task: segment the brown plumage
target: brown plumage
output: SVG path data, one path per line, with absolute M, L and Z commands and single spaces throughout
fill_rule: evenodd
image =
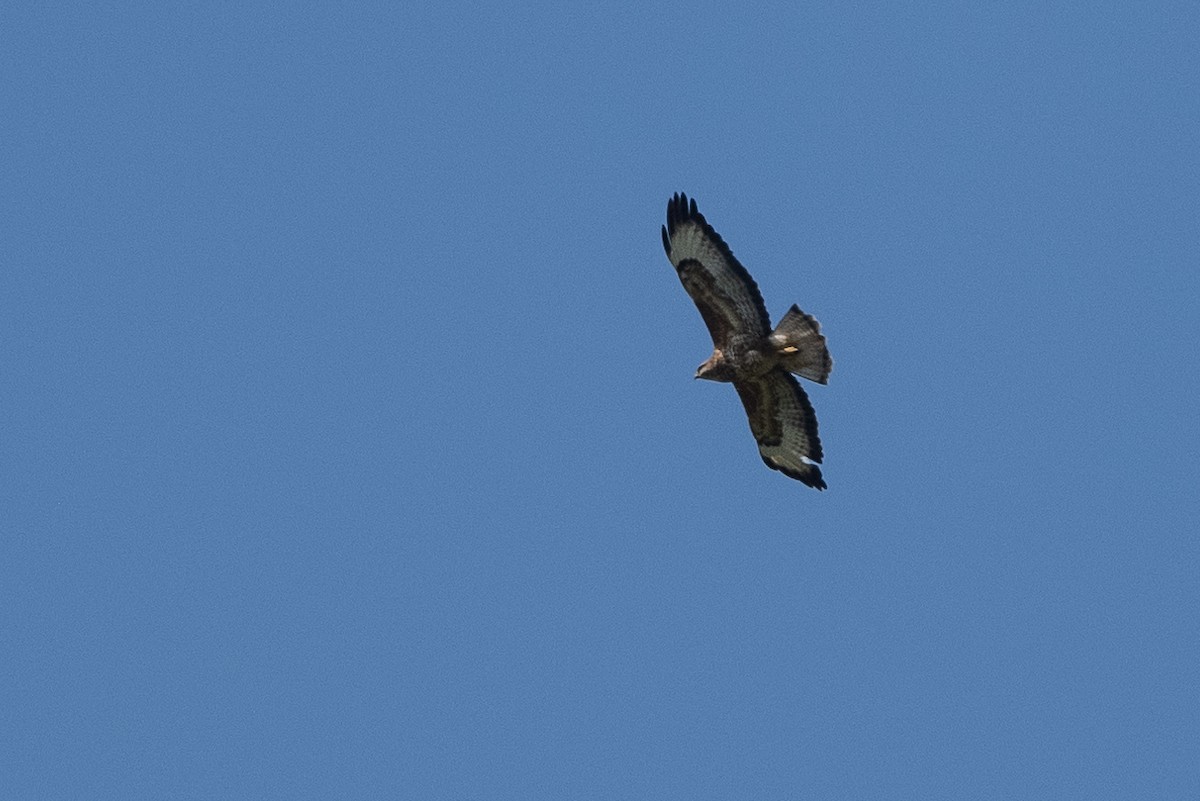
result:
M 819 466 L 823 456 L 815 414 L 805 393 L 791 373 L 825 385 L 833 365 L 817 320 L 793 305 L 773 330 L 757 284 L 685 194 L 676 194 L 667 204 L 667 223 L 662 230 L 664 248 L 684 287 L 697 306 L 714 342 L 713 354 L 697 369 L 696 378 L 732 383 L 742 400 L 763 461 L 770 467 L 819 490 L 827 488 Z

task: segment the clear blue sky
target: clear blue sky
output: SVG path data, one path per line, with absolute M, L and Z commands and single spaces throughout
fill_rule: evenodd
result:
M 800 799 L 1063 799 L 1200 798 L 1200 359 L 1200 7 L 1190 2 L 843 4 L 232 3 L 26 4 L 3 11 L 1 295 L 0 794 L 10 798 Z M 825 446 L 828 492 L 817 493 L 763 466 L 732 388 L 691 379 L 711 342 L 660 246 L 665 202 L 686 190 L 754 275 L 775 318 L 794 302 L 821 320 L 836 364 L 829 387 L 810 387 Z

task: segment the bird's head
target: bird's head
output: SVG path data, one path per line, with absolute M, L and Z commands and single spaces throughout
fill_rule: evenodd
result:
M 733 381 L 732 371 L 725 362 L 720 351 L 714 351 L 712 356 L 697 368 L 694 378 L 723 382 Z

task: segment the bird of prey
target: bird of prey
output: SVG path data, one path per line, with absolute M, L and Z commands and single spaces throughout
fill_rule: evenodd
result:
M 667 223 L 662 229 L 663 246 L 684 287 L 697 306 L 714 342 L 713 354 L 697 369 L 695 378 L 732 383 L 743 403 L 762 459 L 771 468 L 820 491 L 827 488 L 819 466 L 823 456 L 814 409 L 792 373 L 825 385 L 833 364 L 818 322 L 793 304 L 773 330 L 757 284 L 698 210 L 696 201 L 678 193 L 667 203 Z

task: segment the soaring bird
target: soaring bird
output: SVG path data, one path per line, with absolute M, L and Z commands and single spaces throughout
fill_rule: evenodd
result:
M 820 491 L 827 488 L 819 466 L 823 456 L 815 413 L 807 396 L 793 374 L 825 385 L 833 365 L 817 320 L 793 304 L 774 329 L 755 281 L 699 211 L 695 200 L 676 193 L 667 204 L 667 223 L 662 229 L 662 240 L 667 255 L 709 329 L 715 347 L 711 356 L 698 368 L 695 378 L 732 383 L 743 403 L 762 459 L 769 467 Z

